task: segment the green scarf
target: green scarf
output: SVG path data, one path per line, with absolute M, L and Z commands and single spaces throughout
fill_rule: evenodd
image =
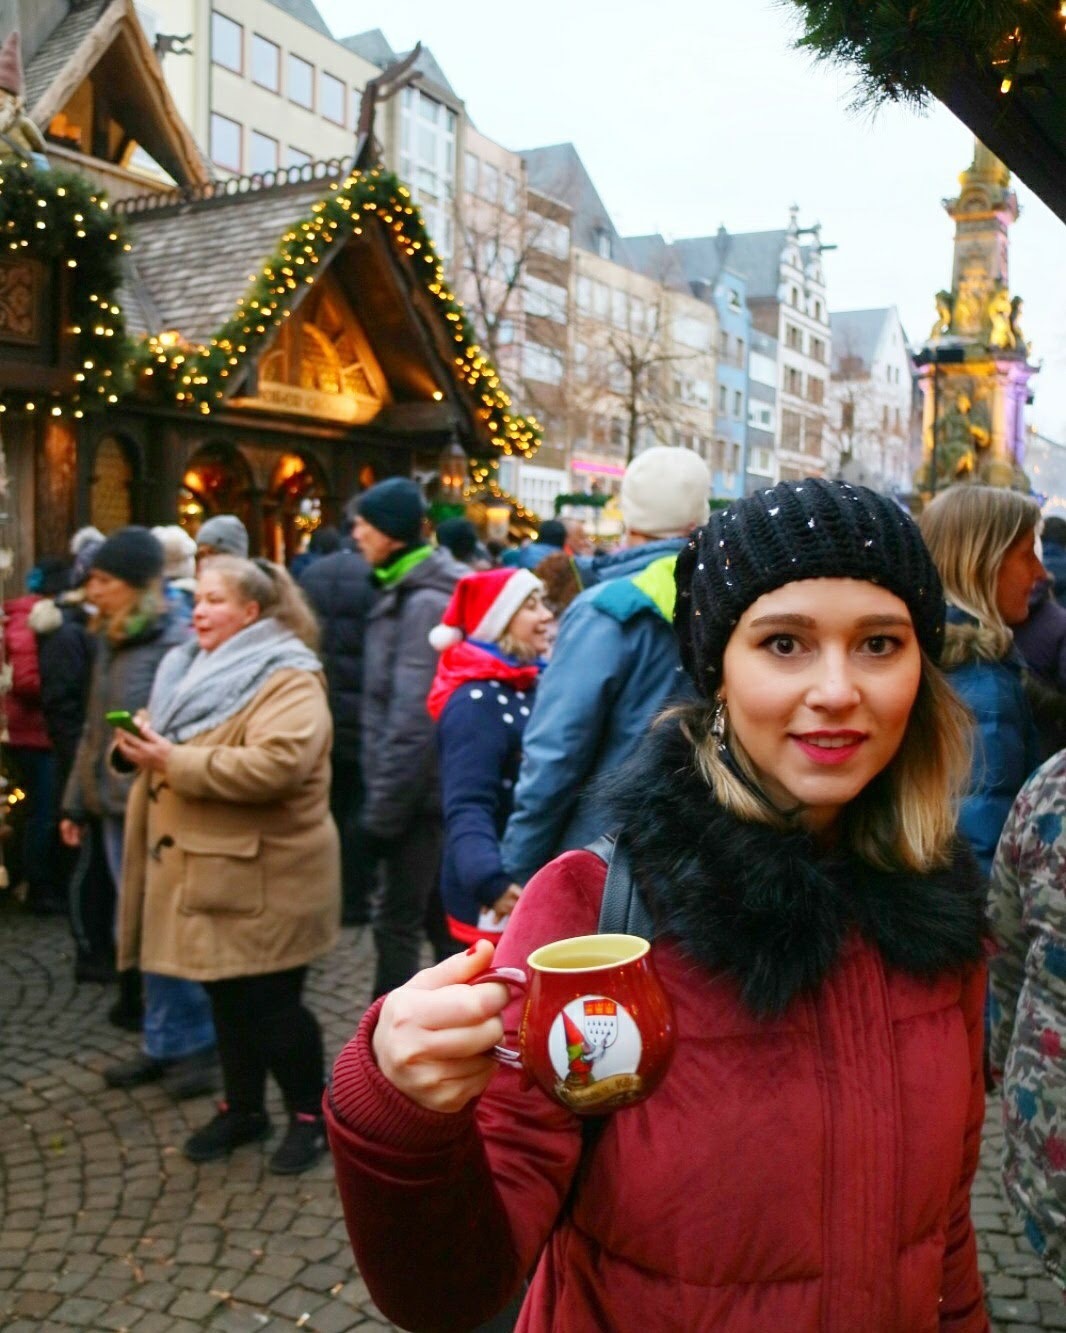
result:
M 407 573 L 433 554 L 433 548 L 427 545 L 423 545 L 402 554 L 390 564 L 377 568 L 373 572 L 374 579 L 385 589 L 391 588 L 403 578 Z

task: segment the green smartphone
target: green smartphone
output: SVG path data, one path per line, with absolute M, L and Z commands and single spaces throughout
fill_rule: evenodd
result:
M 141 731 L 130 712 L 126 710 L 113 710 L 105 713 L 105 719 L 110 726 L 119 728 L 137 736 L 142 735 Z

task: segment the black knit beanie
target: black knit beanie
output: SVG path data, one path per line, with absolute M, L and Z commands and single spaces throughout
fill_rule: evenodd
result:
M 679 556 L 676 568 L 677 597 L 674 620 L 682 661 L 700 693 L 711 698 L 719 685 L 724 652 L 732 631 L 748 606 L 764 594 L 791 582 L 821 577 L 859 579 L 881 585 L 901 599 L 909 609 L 920 646 L 934 662 L 940 658 L 945 610 L 940 577 L 913 519 L 893 501 L 865 487 L 815 478 L 780 483 L 719 510 L 691 536 Z
M 111 575 L 137 588 L 144 588 L 163 574 L 165 557 L 163 546 L 149 530 L 140 526 L 127 526 L 117 531 L 103 542 L 92 557 L 91 568 Z
M 393 477 L 376 484 L 359 497 L 357 504 L 357 514 L 379 531 L 407 545 L 420 543 L 425 509 L 420 488 L 416 482 L 407 478 Z

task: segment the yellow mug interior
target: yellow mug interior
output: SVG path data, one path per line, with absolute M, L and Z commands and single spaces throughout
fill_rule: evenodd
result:
M 528 967 L 541 972 L 591 971 L 611 968 L 640 959 L 650 950 L 650 942 L 640 937 L 623 934 L 597 934 L 554 941 L 535 950 L 528 958 Z

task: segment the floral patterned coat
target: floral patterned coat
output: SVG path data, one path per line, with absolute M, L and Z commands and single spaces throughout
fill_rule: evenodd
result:
M 991 1018 L 990 1057 L 993 1068 L 1003 1069 L 1004 1179 L 1007 1194 L 1025 1223 L 1027 1237 L 1054 1278 L 1066 1288 L 1066 938 L 1066 751 L 1062 751 L 1037 770 L 1020 791 L 1005 825 L 995 857 L 990 885 L 989 916 L 997 950 L 990 962 Z

